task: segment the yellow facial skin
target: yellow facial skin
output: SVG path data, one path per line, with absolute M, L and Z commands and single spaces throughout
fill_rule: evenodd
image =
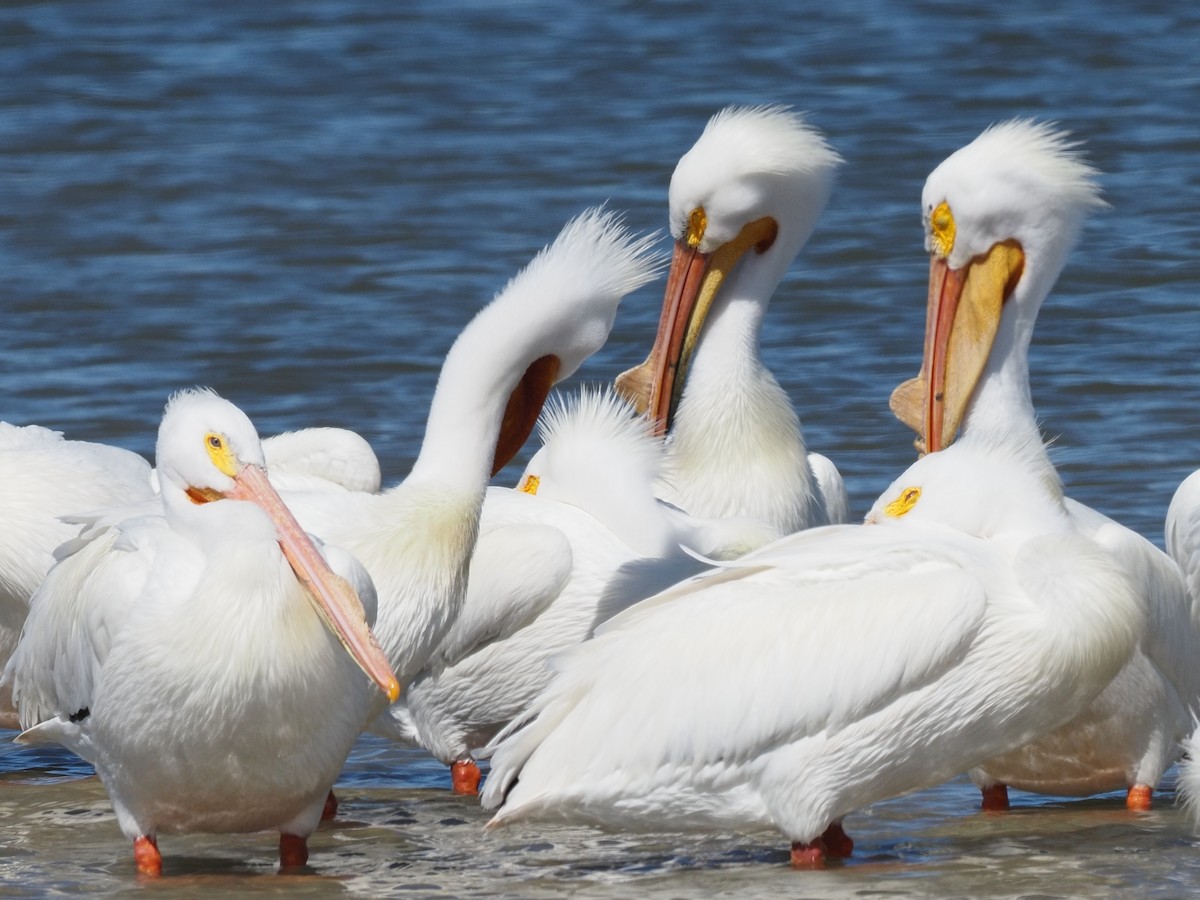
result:
M 532 495 L 536 495 L 540 484 L 540 477 L 536 475 L 530 474 L 524 477 L 516 490 Z
M 210 431 L 205 437 L 205 445 L 210 458 L 219 471 L 232 478 L 237 477 L 242 468 L 225 435 Z
M 904 488 L 898 497 L 884 507 L 884 513 L 890 517 L 897 518 L 904 516 L 914 507 L 920 498 L 922 492 L 920 487 L 913 486 Z
M 934 253 L 942 259 L 946 259 L 953 250 L 956 233 L 956 225 L 953 215 L 947 202 L 943 200 L 933 211 L 930 216 L 930 230 Z
M 666 288 L 658 332 L 653 349 L 646 361 L 617 377 L 616 388 L 640 413 L 648 413 L 653 434 L 660 435 L 668 431 L 682 394 L 689 362 L 698 343 L 703 325 L 726 277 L 749 250 L 764 253 L 772 246 L 778 233 L 777 221 L 769 216 L 747 223 L 734 238 L 706 253 L 698 250 L 707 230 L 707 213 L 701 205 L 690 213 L 686 232 L 676 243 Z
M 919 376 L 899 386 L 893 393 L 889 404 L 897 417 L 918 432 L 917 447 L 922 454 L 940 450 L 954 441 L 988 359 L 999 328 L 1003 306 L 1018 284 L 1024 268 L 1024 252 L 1017 240 L 1000 241 L 959 269 L 950 269 L 946 259 L 956 244 L 957 224 L 948 203 L 944 201 L 933 210 L 928 221 L 931 254 L 924 353 Z

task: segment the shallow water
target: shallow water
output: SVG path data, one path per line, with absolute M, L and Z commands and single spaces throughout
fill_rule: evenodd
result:
M 926 292 L 917 198 L 928 170 L 991 122 L 1019 115 L 1058 120 L 1084 141 L 1113 209 L 1094 217 L 1040 318 L 1031 358 L 1034 399 L 1070 493 L 1158 542 L 1171 491 L 1200 461 L 1197 286 L 1200 282 L 1200 72 L 1193 60 L 1200 15 L 1190 4 L 1009 3 L 996 13 L 974 4 L 848 2 L 800 7 L 617 3 L 564 6 L 451 1 L 383 5 L 341 0 L 276 5 L 108 3 L 11 3 L 0 10 L 0 391 L 0 417 L 149 452 L 164 400 L 175 388 L 208 383 L 244 407 L 265 434 L 317 423 L 355 428 L 377 448 L 389 483 L 403 477 L 415 455 L 438 364 L 457 330 L 574 213 L 605 200 L 639 230 L 662 229 L 669 172 L 713 112 L 729 103 L 786 103 L 806 111 L 846 160 L 828 210 L 769 310 L 762 354 L 796 401 L 810 445 L 838 462 L 858 515 L 912 458 L 911 437 L 887 412 L 889 391 L 918 368 Z M 585 829 L 528 828 L 484 835 L 480 809 L 443 791 L 444 772 L 422 755 L 363 738 L 343 777 L 344 817 L 313 837 L 312 877 L 275 877 L 271 836 L 164 838 L 168 883 L 140 885 L 99 785 L 70 756 L 13 748 L 0 733 L 0 894 L 144 890 L 518 896 L 921 895 L 958 896 L 1180 895 L 1197 882 L 1195 843 L 1168 790 L 1150 815 L 1127 815 L 1116 797 L 1069 801 L 1016 795 L 1023 808 L 1009 817 L 979 814 L 973 789 L 963 781 L 882 804 L 847 819 L 859 848 L 852 862 L 823 873 L 791 873 L 778 836 L 623 836 Z M 604 382 L 645 355 L 657 320 L 660 283 L 627 299 L 611 340 L 574 381 Z

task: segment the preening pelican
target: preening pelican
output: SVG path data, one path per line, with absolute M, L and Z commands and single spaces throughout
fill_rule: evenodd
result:
M 850 851 L 840 818 L 863 805 L 942 780 L 1030 742 L 1082 714 L 1130 659 L 1146 628 L 1145 609 L 1127 568 L 1069 510 L 1033 419 L 1025 360 L 1034 320 L 1096 195 L 1090 179 L 1050 129 L 1019 123 L 992 129 L 929 176 L 923 200 L 931 263 L 931 321 L 941 321 L 937 301 L 959 302 L 980 328 L 990 327 L 1004 352 L 971 356 L 979 338 L 934 342 L 917 389 L 901 393 L 898 403 L 906 413 L 914 396 L 929 450 L 951 437 L 965 390 L 967 426 L 957 444 L 916 461 L 875 504 L 864 527 L 830 527 L 795 534 L 628 609 L 558 663 L 561 672 L 527 717 L 496 745 L 484 805 L 500 806 L 492 825 L 537 816 L 631 827 L 776 827 L 793 842 L 793 864 L 809 866 Z M 943 368 L 945 358 L 977 362 L 970 390 Z
M 326 797 L 363 726 L 401 689 L 369 628 L 375 600 L 366 571 L 347 554 L 326 549 L 330 562 L 303 533 L 267 480 L 260 442 L 252 424 L 238 408 L 208 391 L 186 391 L 172 398 L 162 419 L 156 451 L 163 515 L 139 517 L 97 532 L 51 570 L 34 596 L 22 638 L 6 670 L 25 730 L 18 741 L 58 741 L 96 766 L 123 832 L 132 840 L 139 873 L 160 875 L 159 832 L 280 830 L 280 865 L 303 865 L 307 860 L 307 838 L 319 821 Z
M 75 535 L 79 527 L 60 520 L 62 516 L 153 499 L 150 464 L 136 453 L 105 445 L 64 439 L 61 433 L 38 426 L 17 426 L 0 422 L 0 564 L 0 669 L 7 662 L 18 640 L 28 609 L 29 599 L 53 563 L 54 548 Z M 17 717 L 7 688 L 0 688 L 0 727 L 17 727 Z
M 836 468 L 824 457 L 806 452 L 798 416 L 787 395 L 758 356 L 759 337 L 767 307 L 781 279 L 811 233 L 828 197 L 839 158 L 819 133 L 791 111 L 781 107 L 731 108 L 718 113 L 674 170 L 669 191 L 669 217 L 675 245 L 656 342 L 647 361 L 617 378 L 618 389 L 641 411 L 646 409 L 660 431 L 669 430 L 666 472 L 659 495 L 692 515 L 707 518 L 747 517 L 785 534 L 814 525 L 848 521 L 846 491 Z
M 621 298 L 653 276 L 652 240 L 634 238 L 612 213 L 592 210 L 572 221 L 464 330 L 447 355 L 431 405 L 423 445 L 408 477 L 399 485 L 378 495 L 307 491 L 288 498 L 300 521 L 321 537 L 349 550 L 366 565 L 379 594 L 379 615 L 375 630 L 401 681 L 407 684 L 428 664 L 459 619 L 488 479 L 512 457 L 531 431 L 552 383 L 568 376 L 607 340 Z M 405 736 L 407 715 L 400 707 L 393 723 L 387 714 L 373 727 L 392 736 Z
M 1019 121 L 996 126 L 946 160 L 928 179 L 923 196 L 928 248 L 932 255 L 924 358 L 920 376 L 896 390 L 892 408 L 921 435 L 917 444 L 932 453 L 954 440 L 994 439 L 996 433 L 1038 434 L 1029 388 L 1028 350 L 1038 306 L 1057 276 L 1089 210 L 1101 205 L 1092 170 L 1077 158 L 1065 136 L 1046 125 Z M 1102 545 L 1136 587 L 1150 612 L 1136 652 L 1114 681 L 1074 721 L 977 769 L 971 775 L 983 789 L 985 809 L 1008 808 L 1006 784 L 1043 793 L 1079 795 L 1125 788 L 1130 809 L 1149 809 L 1153 787 L 1178 754 L 1200 683 L 1200 639 L 1177 567 L 1145 538 L 1079 503 L 1064 501 L 1074 528 Z M 981 509 L 980 527 L 987 528 L 987 514 Z
M 526 710 L 551 679 L 550 658 L 588 638 L 597 625 L 625 607 L 702 568 L 699 562 L 680 548 L 683 544 L 711 557 L 738 556 L 749 547 L 727 545 L 753 533 L 756 523 L 698 522 L 652 496 L 662 463 L 660 444 L 624 402 L 608 392 L 584 391 L 580 396 L 550 405 L 540 424 L 542 446 L 529 463 L 517 489 L 489 487 L 462 616 L 430 665 L 414 679 L 402 702 L 408 706 L 410 736 L 451 767 L 454 790 L 475 794 L 480 774 L 470 752 L 484 746 L 502 726 Z M 755 547 L 767 538 L 753 538 Z

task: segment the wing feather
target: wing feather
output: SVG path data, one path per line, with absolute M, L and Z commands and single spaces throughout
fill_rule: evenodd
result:
M 872 528 L 844 528 L 836 540 L 786 540 L 788 554 L 776 545 L 651 598 L 606 625 L 602 634 L 559 658 L 560 675 L 534 706 L 525 728 L 496 748 L 485 803 L 495 806 L 539 748 L 538 785 L 554 778 L 545 769 L 569 760 L 587 760 L 594 773 L 564 763 L 564 776 L 577 781 L 619 769 L 626 777 L 651 779 L 661 767 L 724 764 L 753 759 L 783 744 L 839 728 L 940 677 L 963 658 L 986 620 L 987 586 L 978 562 L 978 543 L 968 539 L 932 541 Z M 615 741 L 608 733 L 616 722 L 629 741 Z M 662 672 L 676 676 L 664 693 Z M 774 557 L 785 557 L 788 565 L 770 565 Z M 840 633 L 853 636 L 853 641 L 830 639 Z M 501 816 L 514 814 L 511 800 Z M 570 727 L 556 727 L 570 717 Z

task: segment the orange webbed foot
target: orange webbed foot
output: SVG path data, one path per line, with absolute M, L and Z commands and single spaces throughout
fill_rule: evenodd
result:
M 134 840 L 133 850 L 136 869 L 139 874 L 152 877 L 159 877 L 162 873 L 162 859 L 156 843 L 155 837 L 143 835 Z
M 806 870 L 824 869 L 825 865 L 825 851 L 822 839 L 819 839 L 810 843 L 800 842 L 793 842 L 791 846 L 790 861 L 792 868 Z
M 1010 810 L 1007 787 L 1003 784 L 995 784 L 981 788 L 981 810 L 997 812 Z
M 1126 808 L 1131 811 L 1137 811 L 1142 812 L 1149 811 L 1152 807 L 1152 799 L 1153 787 L 1146 785 L 1134 785 L 1128 788 L 1126 800 Z
M 305 837 L 281 833 L 279 847 L 280 869 L 285 870 L 306 866 L 308 859 L 308 849 Z
M 848 858 L 852 854 L 854 843 L 850 836 L 846 834 L 840 821 L 834 821 L 825 831 L 819 840 L 824 846 L 828 856 L 836 858 Z
M 478 794 L 481 777 L 481 772 L 477 764 L 472 760 L 456 760 L 451 766 L 452 789 L 455 794 L 459 794 L 473 796 Z

